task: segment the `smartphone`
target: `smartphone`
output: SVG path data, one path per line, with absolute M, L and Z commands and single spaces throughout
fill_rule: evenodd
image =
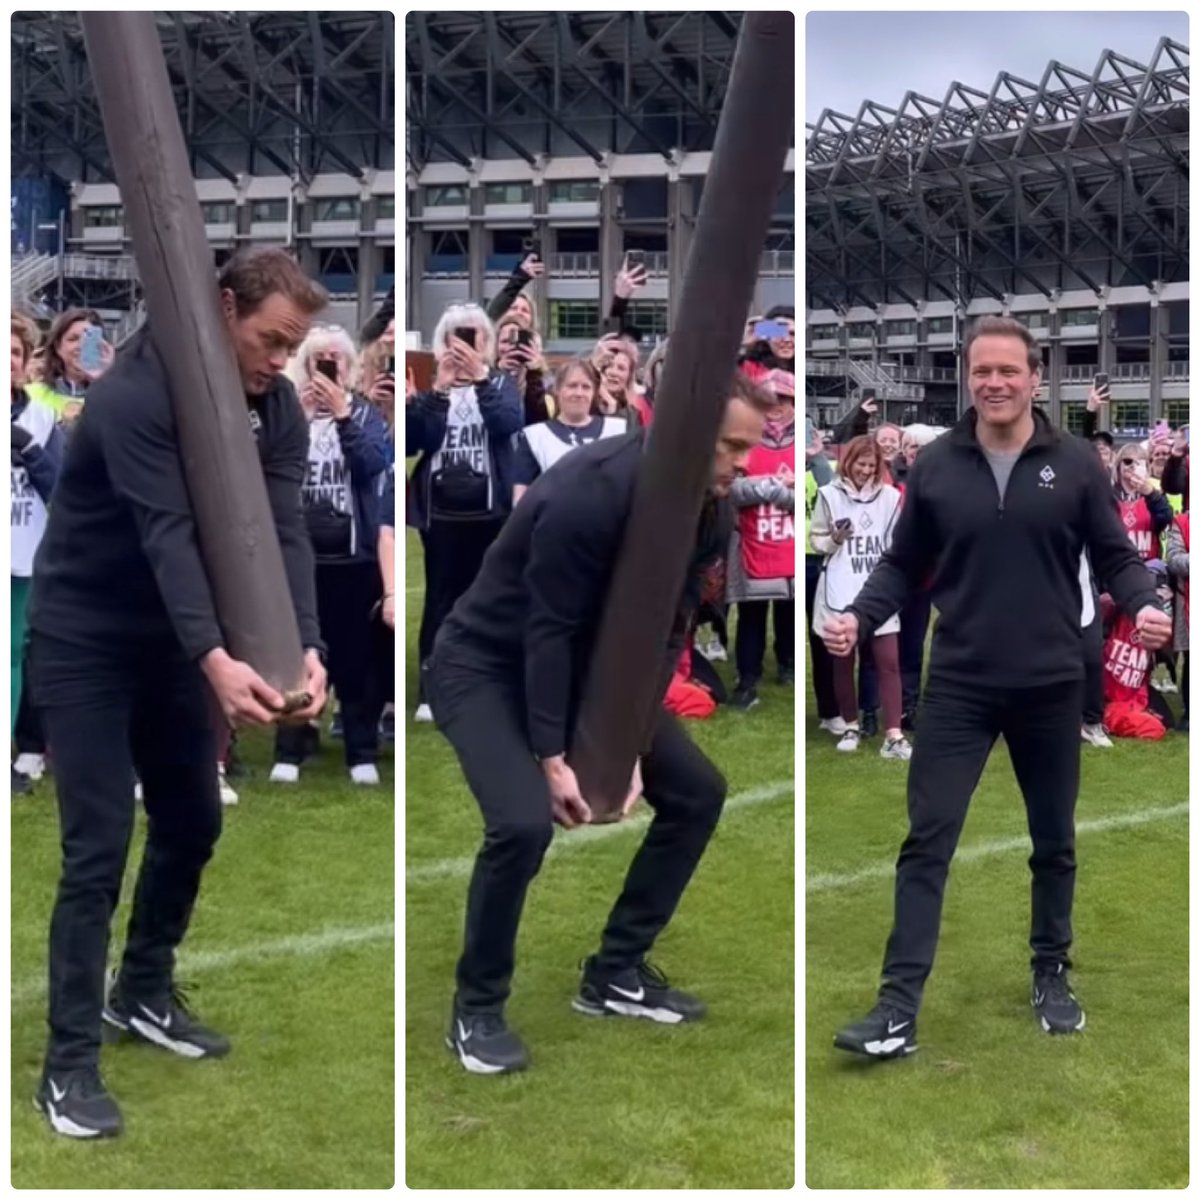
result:
M 1157 440 L 1164 440 L 1169 439 L 1171 432 L 1170 422 L 1166 420 L 1161 420 L 1156 423 L 1154 431 L 1154 438 Z
M 791 336 L 791 332 L 785 324 L 773 321 L 760 321 L 754 327 L 754 336 L 759 339 L 764 340 L 785 338 Z
M 540 239 L 533 237 L 527 237 L 523 239 L 523 249 L 526 254 L 532 254 L 541 261 L 541 246 Z
M 476 346 L 476 331 L 474 327 L 459 327 L 454 330 L 454 336 L 465 342 L 473 348 Z
M 100 327 L 90 324 L 84 332 L 81 342 L 79 361 L 80 369 L 87 372 L 94 372 L 100 370 L 103 365 L 102 351 L 103 341 L 103 331 Z
M 876 400 L 876 390 L 872 388 L 867 388 L 862 391 L 861 396 L 860 406 Z
M 383 374 L 394 377 L 395 375 L 395 367 L 396 361 L 395 357 L 390 357 L 385 360 Z
M 516 345 L 519 347 L 528 347 L 532 346 L 534 336 L 531 330 L 524 329 L 519 329 L 516 336 Z
M 1184 439 L 1186 445 L 1190 446 L 1190 426 L 1183 426 L 1181 429 Z
M 1109 374 L 1105 372 L 1095 373 L 1093 382 L 1095 390 L 1104 398 L 1108 398 L 1109 392 Z
M 336 362 L 322 359 L 317 361 L 316 366 L 317 370 L 332 382 L 336 384 L 338 381 L 338 367 Z
M 851 520 L 847 518 L 838 519 L 834 524 L 834 528 L 839 531 L 849 532 L 853 528 L 853 524 Z
M 633 249 L 626 251 L 625 258 L 626 270 L 631 272 L 638 271 L 645 274 L 645 252 L 641 250 Z

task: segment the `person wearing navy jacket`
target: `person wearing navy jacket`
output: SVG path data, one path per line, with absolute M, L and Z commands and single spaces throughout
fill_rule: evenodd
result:
M 414 396 L 406 405 L 406 457 L 421 454 L 411 478 L 410 521 L 419 529 L 425 556 L 425 597 L 418 642 L 420 663 L 429 659 L 437 632 L 457 600 L 474 581 L 487 550 L 495 540 L 512 506 L 513 452 L 512 436 L 524 427 L 523 403 L 512 380 L 495 368 L 496 336 L 487 314 L 475 304 L 450 305 L 438 323 L 432 342 L 436 365 L 433 390 Z M 417 721 L 432 721 L 431 711 L 422 694 L 416 714 Z
M 356 367 L 356 353 L 350 334 L 334 325 L 314 328 L 297 354 L 293 367 L 299 400 L 308 424 L 308 457 L 301 499 L 316 564 L 315 577 L 319 626 L 326 645 L 329 674 L 340 704 L 346 765 L 353 784 L 377 786 L 378 724 L 384 701 L 377 662 L 375 614 L 382 598 L 382 583 L 376 563 L 381 485 L 386 469 L 387 424 L 375 406 L 348 389 Z M 277 730 L 271 783 L 297 783 L 306 748 L 306 729 L 287 725 Z
M 1075 875 L 1074 816 L 1080 769 L 1079 721 L 1084 673 L 1080 560 L 1084 550 L 1114 600 L 1134 619 L 1145 649 L 1158 649 L 1171 636 L 1171 624 L 1113 506 L 1110 485 L 1091 447 L 1054 427 L 1031 403 L 1042 378 L 1039 343 L 1019 321 L 985 316 L 970 327 L 963 350 L 973 407 L 948 434 L 924 449 L 913 466 L 890 548 L 846 612 L 826 622 L 825 638 L 831 652 L 843 656 L 904 605 L 911 593 L 929 578 L 932 602 L 939 613 L 908 784 L 909 832 L 897 861 L 894 928 L 887 946 L 878 1003 L 867 1017 L 838 1031 L 834 1046 L 878 1060 L 915 1052 L 917 1015 L 936 947 L 945 882 L 972 795 L 998 737 L 1003 736 L 1025 801 L 1032 841 L 1032 1008 L 1045 1032 L 1067 1034 L 1084 1028 L 1084 1014 L 1067 981 Z

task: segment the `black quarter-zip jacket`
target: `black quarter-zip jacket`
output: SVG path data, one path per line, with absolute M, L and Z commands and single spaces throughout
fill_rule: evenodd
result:
M 946 435 L 923 449 L 908 477 L 905 496 L 890 547 L 849 609 L 859 618 L 861 640 L 902 607 L 910 592 L 931 577 L 932 604 L 939 612 L 930 659 L 930 675 L 958 682 L 1001 688 L 1036 687 L 1084 677 L 1081 622 L 1080 555 L 1085 548 L 1101 585 L 1131 617 L 1145 606 L 1160 608 L 1150 573 L 1142 565 L 1116 513 L 1109 482 L 1091 446 L 1053 428 L 1042 412 L 1034 409 L 1035 433 L 1016 460 L 1003 497 L 976 435 L 976 414 L 973 408 Z
M 114 651 L 131 646 L 143 649 L 174 637 L 192 661 L 224 643 L 200 550 L 182 465 L 165 370 L 147 330 L 138 335 L 105 375 L 89 389 L 88 401 L 70 438 L 34 569 L 28 624 L 34 630 L 70 643 Z M 292 384 L 280 376 L 266 394 L 251 399 L 246 417 L 254 432 L 303 645 L 323 651 L 317 617 L 313 554 L 300 503 L 300 491 L 307 467 L 309 431 Z
M 532 751 L 542 759 L 568 751 L 611 576 L 629 514 L 645 435 L 639 431 L 577 448 L 536 479 L 519 503 L 486 555 L 476 579 L 443 623 L 435 648 L 435 657 L 517 681 L 524 698 L 525 721 Z M 705 571 L 724 551 L 733 524 L 728 504 L 709 501 L 702 512 L 691 562 L 663 661 L 644 665 L 657 674 L 661 699 L 682 649 L 690 620 L 699 605 Z

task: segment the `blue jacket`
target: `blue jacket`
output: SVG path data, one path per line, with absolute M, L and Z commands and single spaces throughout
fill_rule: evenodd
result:
M 485 382 L 476 385 L 480 413 L 487 431 L 493 483 L 493 507 L 488 518 L 502 518 L 510 512 L 514 461 L 512 435 L 524 428 L 523 402 L 511 378 L 494 370 Z M 433 457 L 441 448 L 446 436 L 449 401 L 447 394 L 431 391 L 416 394 L 406 406 L 405 457 L 421 454 L 411 478 L 409 523 L 422 530 L 429 527 L 430 465 Z
M 55 425 L 44 447 L 32 444 L 21 455 L 32 486 L 44 504 L 49 505 L 52 493 L 61 465 L 65 442 L 61 427 Z M 11 405 L 10 419 L 15 422 L 33 400 L 22 389 L 16 402 Z
M 388 467 L 386 449 L 388 434 L 387 424 L 375 406 L 357 395 L 351 395 L 349 418 L 335 424 L 350 477 L 351 492 L 358 535 L 356 561 L 374 561 L 377 557 L 381 494 Z

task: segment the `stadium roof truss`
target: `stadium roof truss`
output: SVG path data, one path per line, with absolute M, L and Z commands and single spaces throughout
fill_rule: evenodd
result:
M 1107 287 L 1187 279 L 1188 243 L 1188 48 L 1164 37 L 1147 66 L 1107 50 L 1090 74 L 1051 61 L 1038 84 L 1002 72 L 986 94 L 956 81 L 941 102 L 909 91 L 897 110 L 866 100 L 855 117 L 826 110 L 807 128 L 806 163 L 807 284 L 810 308 L 839 308 L 948 299 L 963 306 L 972 298 L 1085 288 L 1101 293 Z
M 576 152 L 601 162 L 606 152 L 650 152 L 671 161 L 671 150 L 711 150 L 732 61 L 741 13 L 567 12 L 408 13 L 406 27 L 408 158 L 414 172 L 435 159 L 469 166 L 471 158 L 518 157 L 533 166 L 537 154 L 549 155 L 555 132 Z
M 366 165 L 389 169 L 394 148 L 394 18 L 390 12 L 340 12 L 276 13 L 167 12 L 156 17 L 194 171 L 199 161 L 233 183 L 238 175 L 223 152 L 231 143 L 248 148 L 248 174 L 283 174 L 307 181 L 322 171 L 341 171 L 361 180 Z M 12 103 L 11 123 L 13 170 L 45 171 L 50 159 L 75 159 L 80 181 L 114 181 L 77 14 L 56 12 L 14 12 L 11 30 Z

